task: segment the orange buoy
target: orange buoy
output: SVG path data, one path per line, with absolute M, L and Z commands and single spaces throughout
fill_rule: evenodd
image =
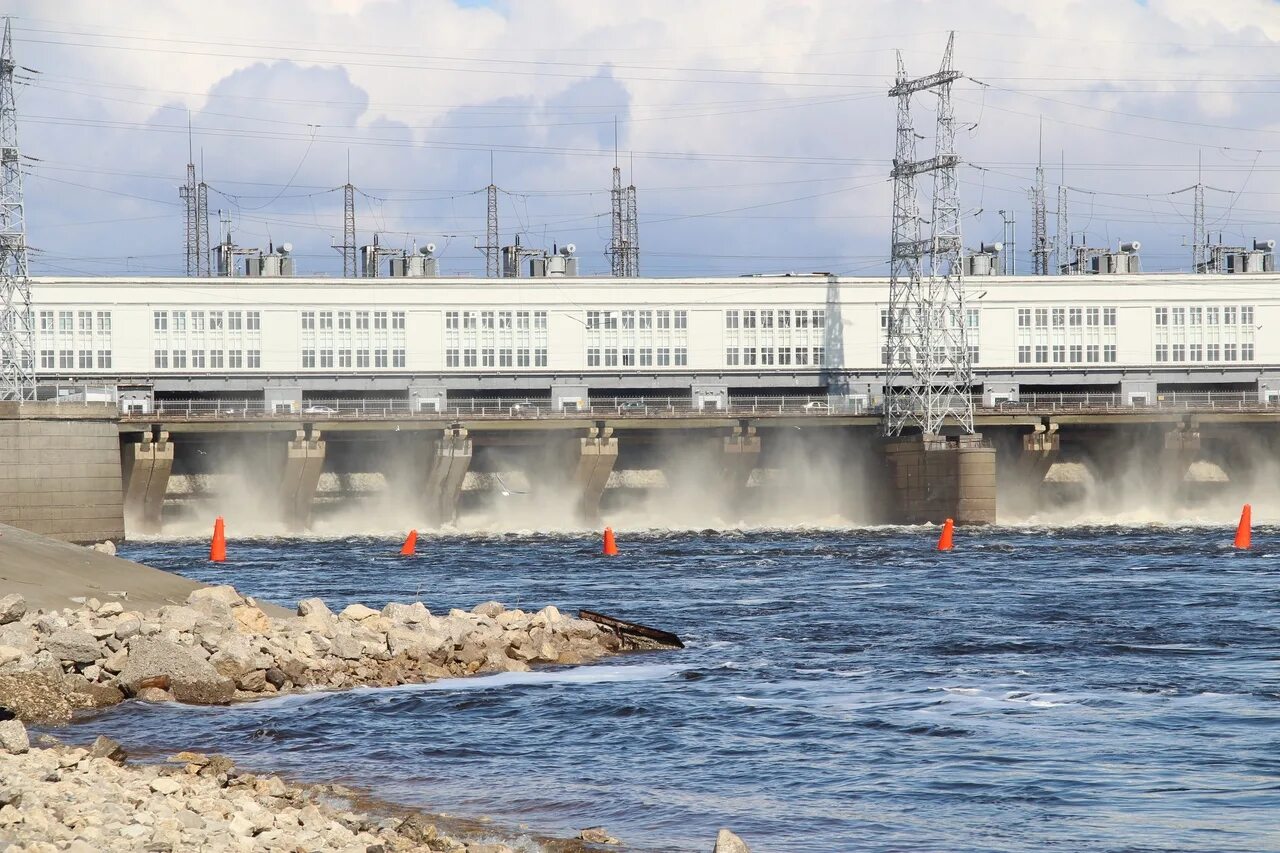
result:
M 400 556 L 414 556 L 416 551 L 417 537 L 418 535 L 416 529 L 412 529 L 409 533 L 400 551 Z
M 949 551 L 953 549 L 954 524 L 953 519 L 947 518 L 944 523 L 942 531 L 937 544 L 937 551 Z
M 211 562 L 225 562 L 226 556 L 225 523 L 223 517 L 219 516 L 215 521 L 213 536 L 210 549 L 210 556 L 209 558 Z
M 614 533 L 611 527 L 606 527 L 603 536 L 603 555 L 608 556 L 616 556 L 618 552 Z
M 1251 548 L 1251 505 L 1246 503 L 1243 507 L 1236 531 L 1233 544 L 1235 549 L 1246 550 Z

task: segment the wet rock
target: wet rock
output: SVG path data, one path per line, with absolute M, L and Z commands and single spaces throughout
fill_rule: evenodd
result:
M 141 687 L 134 695 L 134 698 L 140 701 L 152 703 L 158 703 L 174 701 L 174 696 L 165 689 L 160 687 L 153 686 Z
M 44 724 L 59 724 L 68 721 L 72 717 L 73 706 L 63 686 L 61 678 L 54 678 L 44 672 L 32 671 L 14 674 L 0 675 L 0 708 L 7 709 L 20 720 L 31 723 Z
M 25 599 L 20 594 L 11 594 L 0 597 L 0 625 L 5 625 L 21 619 L 27 613 L 27 605 Z
M 18 719 L 0 721 L 0 753 L 20 754 L 29 751 L 30 744 L 25 725 Z
M 119 742 L 109 737 L 99 735 L 89 749 L 89 756 L 97 758 L 105 758 L 120 764 L 127 759 L 127 754 Z
M 750 849 L 742 839 L 730 830 L 723 828 L 719 830 L 713 853 L 750 853 Z
M 136 638 L 131 644 L 128 660 L 117 678 L 119 686 L 127 693 L 136 693 L 145 680 L 159 676 L 166 676 L 170 682 L 170 691 L 178 701 L 196 704 L 226 704 L 234 697 L 234 682 L 219 673 L 208 661 L 204 660 L 187 648 L 162 639 L 152 638 Z
M 92 635 L 84 631 L 64 628 L 53 633 L 45 640 L 44 646 L 56 659 L 81 664 L 91 664 L 99 658 L 98 642 Z
M 265 670 L 264 675 L 266 681 L 270 684 L 278 689 L 282 688 L 287 684 L 289 680 L 284 671 L 276 667 L 272 667 Z
M 590 843 L 606 845 L 617 845 L 622 844 L 620 840 L 612 836 L 601 827 L 592 827 L 583 829 L 579 833 L 579 839 Z

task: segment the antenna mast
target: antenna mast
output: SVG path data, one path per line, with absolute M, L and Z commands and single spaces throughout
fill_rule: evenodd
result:
M 965 434 L 973 434 L 972 371 L 965 326 L 964 295 L 961 273 L 961 241 L 957 173 L 959 158 L 954 152 L 955 120 L 950 95 L 952 83 L 963 75 L 952 67 L 954 33 L 950 34 L 939 72 L 915 80 L 907 78 L 900 51 L 898 55 L 896 81 L 888 96 L 897 98 L 897 143 L 893 165 L 894 197 L 886 401 L 883 429 L 886 436 L 899 436 L 908 428 L 918 428 L 924 435 L 937 435 L 948 421 L 957 423 Z M 916 161 L 916 141 L 911 112 L 911 94 L 930 90 L 938 96 L 935 157 Z M 921 240 L 921 222 L 916 197 L 916 176 L 926 173 L 934 175 L 930 239 Z
M 11 37 L 11 19 L 6 17 L 0 54 L 0 399 L 32 400 L 36 398 L 34 325 L 31 303 L 20 156 L 17 137 L 17 114 L 14 93 L 14 64 Z
M 347 181 L 343 186 L 344 200 L 344 213 L 343 240 L 342 244 L 333 247 L 341 253 L 343 264 L 343 278 L 350 279 L 357 277 L 357 257 L 355 203 L 354 197 L 355 189 L 350 177 L 350 155 L 348 151 L 348 158 Z
M 1032 250 L 1034 274 L 1042 276 L 1049 274 L 1049 261 L 1051 250 L 1047 234 L 1047 217 L 1045 176 L 1043 163 L 1042 124 L 1041 122 L 1040 149 L 1035 175 L 1035 184 L 1033 192 L 1033 246 Z

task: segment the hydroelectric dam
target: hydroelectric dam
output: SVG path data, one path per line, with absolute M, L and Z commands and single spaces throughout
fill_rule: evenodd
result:
M 1280 320 L 1280 276 L 1263 271 L 1212 275 L 1123 273 L 1045 277 L 973 276 L 962 321 L 973 368 L 974 431 L 884 438 L 889 281 L 818 274 L 707 279 L 605 279 L 550 275 L 493 280 L 430 276 L 334 279 L 285 276 L 189 278 L 32 278 L 40 399 L 0 404 L 0 521 L 79 541 L 164 531 L 183 519 L 240 512 L 300 531 L 330 513 L 361 507 L 375 520 L 424 526 L 463 523 L 470 517 L 520 517 L 528 526 L 590 524 L 641 505 L 656 523 L 701 525 L 822 521 L 992 523 L 1093 493 L 1195 503 L 1208 491 L 1241 491 L 1267 481 L 1280 430 L 1280 338 L 1265 331 Z

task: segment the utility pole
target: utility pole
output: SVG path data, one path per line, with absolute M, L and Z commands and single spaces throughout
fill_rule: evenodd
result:
M 343 278 L 350 279 L 357 277 L 357 256 L 356 233 L 355 202 L 354 198 L 355 190 L 350 178 L 350 155 L 348 151 L 348 159 L 347 180 L 343 187 L 344 197 L 344 212 L 343 241 L 341 245 L 332 246 L 342 254 L 343 266 Z
M 0 54 L 0 399 L 19 400 L 34 400 L 36 395 L 34 325 L 30 289 L 20 155 L 17 136 L 17 115 L 14 91 L 14 63 L 11 36 L 11 18 L 6 17 Z
M 960 214 L 957 173 L 960 158 L 954 153 L 955 121 L 950 95 L 952 83 L 963 75 L 952 66 L 954 33 L 950 34 L 939 72 L 909 80 L 899 51 L 896 80 L 888 95 L 897 99 L 897 142 L 893 166 L 894 194 L 888 347 L 889 351 L 883 429 L 885 436 L 899 436 L 908 428 L 918 428 L 925 436 L 937 436 L 948 421 L 957 424 L 965 435 L 973 435 L 972 367 L 967 343 L 961 261 Z M 926 90 L 938 96 L 934 157 L 916 160 L 916 140 L 911 111 L 911 95 Z M 934 176 L 930 238 L 921 239 L 921 222 L 916 196 L 916 176 L 929 172 Z

